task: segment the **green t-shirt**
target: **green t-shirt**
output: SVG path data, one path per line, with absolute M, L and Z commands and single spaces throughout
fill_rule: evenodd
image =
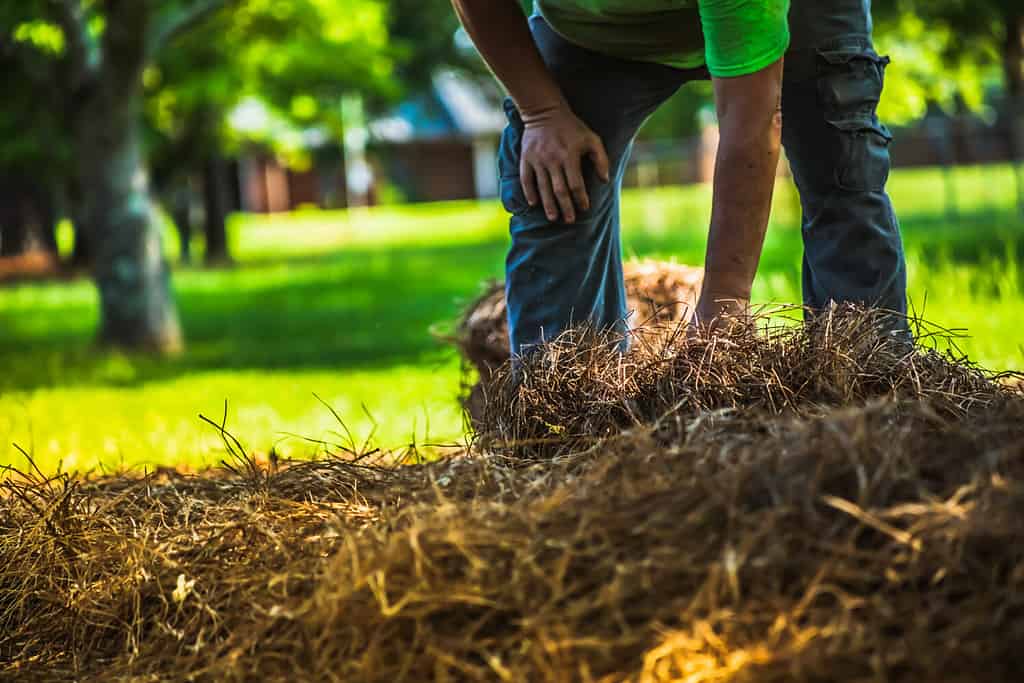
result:
M 680 68 L 691 68 L 706 65 L 713 76 L 726 77 L 745 75 L 759 71 L 781 58 L 789 44 L 788 14 L 789 0 L 536 0 L 537 8 L 554 30 L 572 42 L 596 51 L 622 58 L 657 62 Z

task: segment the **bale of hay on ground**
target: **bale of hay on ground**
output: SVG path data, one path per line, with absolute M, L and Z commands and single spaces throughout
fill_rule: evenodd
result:
M 703 280 L 703 270 L 675 263 L 650 260 L 628 261 L 623 267 L 631 326 L 638 327 L 658 323 L 686 321 L 696 304 Z M 478 371 L 481 378 L 485 379 L 510 356 L 506 314 L 504 284 L 495 282 L 464 312 L 454 340 L 463 355 Z
M 657 261 L 649 259 L 624 263 L 624 277 L 630 316 L 628 321 L 631 328 L 647 328 L 670 329 L 688 320 L 696 305 L 703 279 L 703 269 L 670 262 Z M 510 353 L 504 283 L 492 283 L 464 312 L 452 339 L 465 360 L 476 370 L 479 380 L 465 387 L 461 400 L 469 422 L 476 427 L 480 423 L 487 400 L 486 391 L 492 373 L 508 360 Z
M 335 681 L 362 682 L 485 681 L 892 682 L 1020 682 L 1024 614 L 1024 393 L 963 360 L 900 344 L 879 334 L 876 315 L 848 310 L 806 326 L 741 332 L 726 340 L 643 334 L 629 356 L 608 352 L 609 340 L 570 332 L 530 358 L 516 382 L 504 369 L 496 373 L 482 430 L 468 451 L 425 464 L 403 465 L 349 456 L 263 468 L 240 454 L 231 468 L 198 475 L 109 476 L 96 479 L 9 473 L 0 485 L 0 679 L 15 681 Z

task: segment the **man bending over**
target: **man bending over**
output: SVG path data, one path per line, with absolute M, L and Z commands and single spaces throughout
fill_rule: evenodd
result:
M 695 313 L 698 323 L 711 324 L 725 314 L 741 314 L 747 308 L 767 226 L 780 145 L 784 141 L 801 195 L 805 249 L 803 273 L 804 303 L 813 311 L 833 301 L 857 301 L 905 312 L 905 267 L 897 223 L 884 188 L 889 168 L 888 133 L 875 116 L 886 61 L 871 48 L 870 0 L 794 0 L 791 14 L 788 0 L 537 0 L 535 14 L 527 20 L 516 0 L 452 0 L 461 20 L 486 61 L 511 96 L 504 105 L 509 123 L 502 140 L 499 162 L 502 203 L 511 214 L 506 293 L 512 354 L 517 354 L 579 322 L 622 331 L 627 313 L 621 259 L 619 208 L 621 184 L 633 139 L 644 120 L 685 82 L 711 77 L 720 129 L 704 284 Z M 905 326 L 896 316 L 893 329 Z

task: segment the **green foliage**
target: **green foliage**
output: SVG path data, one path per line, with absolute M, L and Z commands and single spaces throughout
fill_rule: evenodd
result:
M 145 24 L 147 55 L 141 79 L 150 152 L 160 170 L 192 166 L 213 150 L 225 149 L 244 141 L 230 132 L 225 116 L 246 98 L 258 98 L 280 119 L 298 126 L 323 125 L 340 129 L 340 97 L 351 89 L 383 97 L 397 97 L 393 71 L 397 58 L 412 51 L 390 45 L 388 29 L 394 13 L 383 0 L 154 0 L 147 4 Z M 0 59 L 9 93 L 17 93 L 0 114 L 0 164 L 54 168 L 56 150 L 65 158 L 70 132 L 66 119 L 51 120 L 75 100 L 74 68 L 94 67 L 105 57 L 111 69 L 122 66 L 114 55 L 105 54 L 104 37 L 116 3 L 85 0 L 29 0 L 0 7 Z M 113 72 L 102 72 L 98 77 L 109 80 Z M 128 21 L 119 13 L 117 22 Z
M 384 446 L 400 446 L 412 439 L 442 441 L 459 438 L 462 426 L 454 399 L 460 374 L 454 354 L 430 335 L 437 323 L 451 320 L 487 277 L 500 277 L 506 244 L 507 219 L 497 202 L 464 202 L 344 212 L 305 212 L 286 216 L 238 217 L 231 228 L 238 268 L 220 271 L 182 270 L 175 274 L 182 318 L 191 346 L 181 358 L 161 360 L 97 351 L 90 344 L 97 313 L 96 293 L 84 282 L 55 282 L 0 290 L 0 462 L 20 461 L 9 443 L 32 447 L 48 469 L 63 457 L 70 467 L 87 468 L 99 463 L 212 463 L 221 456 L 218 436 L 196 418 L 198 412 L 219 416 L 226 398 L 229 402 L 229 425 L 250 448 L 265 452 L 288 432 L 335 441 L 333 417 L 312 397 L 314 391 L 336 407 L 360 439 L 375 429 L 362 404 L 379 424 L 377 441 Z M 940 201 L 944 180 L 937 170 L 896 171 L 890 184 L 910 253 L 911 297 L 929 320 L 972 332 L 962 346 L 973 358 L 995 368 L 1024 368 L 1019 322 L 1024 315 L 1024 229 L 1013 209 L 1013 182 L 1008 167 L 958 168 L 955 177 L 962 201 L 960 219 L 950 222 Z M 709 187 L 627 191 L 624 198 L 625 247 L 628 254 L 701 263 L 710 208 Z M 756 292 L 757 301 L 795 301 L 799 296 L 800 239 L 791 188 L 784 182 L 779 190 Z M 296 438 L 278 444 L 279 453 L 308 454 L 316 448 Z
M 876 25 L 876 32 L 880 28 L 887 30 L 897 27 L 900 20 L 908 16 L 915 16 L 932 30 L 943 31 L 952 31 L 954 35 L 942 41 L 939 56 L 951 63 L 966 58 L 981 63 L 994 64 L 998 59 L 1006 34 L 1008 17 L 1022 11 L 1018 0 L 873 0 L 872 5 L 874 17 L 882 26 Z
M 68 162 L 67 135 L 63 128 L 57 93 L 52 84 L 44 88 L 37 85 L 47 72 L 63 59 L 65 48 L 64 34 L 56 23 L 43 19 L 39 13 L 40 3 L 29 0 L 23 3 L 3 3 L 0 7 L 0 72 L 5 94 L 4 104 L 0 109 L 0 169 L 18 169 L 23 173 L 46 176 L 57 175 Z
M 64 53 L 65 47 L 64 34 L 58 26 L 50 22 L 39 20 L 20 23 L 13 32 L 12 36 L 14 42 L 28 44 L 43 54 L 58 57 Z
M 887 88 L 892 89 L 884 102 L 882 112 L 885 117 L 900 122 L 922 114 L 928 100 L 950 108 L 959 100 L 972 109 L 981 108 L 986 90 L 1002 76 L 1003 89 L 1019 88 L 1024 67 L 1019 56 L 1013 58 L 1009 47 L 1014 40 L 1021 41 L 1019 33 L 1024 10 L 1021 0 L 876 0 L 873 4 L 878 42 L 883 50 L 892 53 L 896 67 L 887 75 Z
M 951 113 L 962 103 L 972 110 L 979 110 L 984 106 L 987 87 L 999 76 L 993 64 L 992 44 L 985 50 L 979 46 L 970 53 L 957 54 L 955 48 L 960 39 L 952 26 L 932 23 L 915 13 L 904 12 L 880 22 L 876 30 L 879 36 L 877 40 L 879 51 L 892 57 L 893 67 L 886 72 L 885 91 L 879 109 L 880 116 L 889 123 L 903 124 L 924 116 L 930 103 L 938 104 Z
M 260 142 L 285 154 L 296 147 L 282 131 L 322 124 L 340 136 L 340 99 L 348 90 L 389 95 L 394 89 L 391 77 L 395 52 L 389 44 L 385 3 L 375 0 L 245 0 L 220 11 L 169 45 L 144 74 L 151 153 L 163 176 L 196 167 L 209 153 L 224 153 L 248 141 Z M 230 127 L 227 116 L 241 103 L 248 101 L 265 110 L 266 125 L 240 130 Z
M 638 136 L 641 139 L 653 140 L 685 138 L 699 134 L 701 127 L 700 112 L 707 109 L 713 110 L 713 95 L 710 81 L 697 81 L 686 85 L 659 107 L 645 123 Z
M 475 70 L 483 70 L 483 62 L 474 55 L 459 54 L 454 38 L 460 24 L 449 0 L 390 0 L 387 11 L 388 29 L 393 48 L 399 57 L 396 70 L 396 76 L 406 88 L 422 87 L 428 84 L 433 73 L 439 66 L 452 66 Z
M 385 3 L 374 0 L 248 0 L 235 11 L 224 33 L 218 34 L 231 54 L 230 64 L 240 70 L 245 90 L 251 95 L 258 95 L 283 112 L 290 112 L 293 100 L 300 95 L 311 98 L 328 108 L 336 105 L 341 94 L 350 88 L 371 91 L 389 88 L 392 63 L 388 40 Z
M 0 72 L 7 74 L 5 92 L 10 93 L 0 110 L 0 169 L 18 169 L 18 172 L 45 181 L 49 178 L 61 176 L 70 161 L 68 138 L 59 109 L 51 106 L 40 106 L 51 98 L 31 98 L 27 96 L 30 86 L 20 74 L 16 65 L 0 56 Z

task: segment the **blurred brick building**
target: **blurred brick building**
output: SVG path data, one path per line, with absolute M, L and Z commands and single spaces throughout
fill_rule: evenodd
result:
M 501 106 L 501 94 L 490 79 L 444 71 L 436 74 L 428 91 L 405 101 L 390 114 L 370 123 L 370 150 L 379 175 L 395 186 L 408 201 L 431 201 L 495 197 L 498 193 L 497 149 L 505 121 Z

